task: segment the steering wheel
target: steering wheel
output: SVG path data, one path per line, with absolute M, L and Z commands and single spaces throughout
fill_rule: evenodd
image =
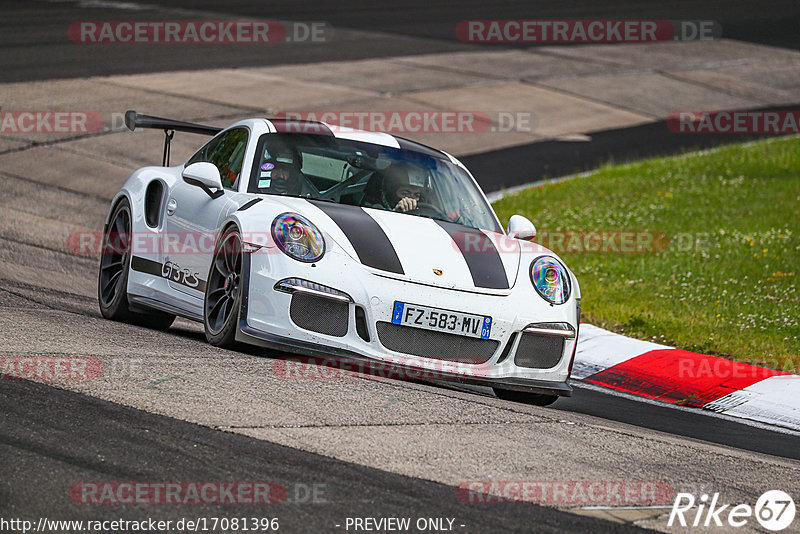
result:
M 426 202 L 417 201 L 417 208 L 407 211 L 406 213 L 432 217 L 445 220 L 450 220 L 448 216 L 439 208 L 433 205 Z

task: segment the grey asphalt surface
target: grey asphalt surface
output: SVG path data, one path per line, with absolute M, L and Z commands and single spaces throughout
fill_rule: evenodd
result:
M 485 192 L 493 192 L 512 187 L 591 170 L 608 163 L 619 163 L 652 157 L 664 156 L 768 137 L 767 135 L 718 133 L 710 134 L 672 134 L 663 120 L 642 125 L 593 132 L 590 140 L 582 141 L 548 140 L 526 145 L 505 148 L 484 153 L 464 156 L 459 158 L 470 170 Z M 796 110 L 800 104 L 772 106 L 772 110 Z M 499 174 L 496 169 L 504 169 Z
M 94 2 L 83 0 L 50 1 L 5 0 L 0 11 L 0 80 L 5 82 L 218 67 L 255 66 L 397 56 L 460 50 L 495 49 L 510 45 L 479 45 L 457 41 L 455 30 L 458 21 L 476 19 L 626 19 L 713 20 L 721 24 L 723 37 L 795 49 L 800 48 L 800 4 L 790 0 L 763 2 L 748 0 L 679 1 L 666 3 L 649 1 L 629 2 L 619 0 L 598 3 L 585 0 L 568 2 L 530 2 L 525 0 L 452 2 L 441 0 L 397 3 L 385 0 L 366 3 L 356 0 L 340 2 L 322 2 L 315 0 L 292 2 L 245 0 L 226 2 L 179 0 L 168 2 Z M 238 18 L 253 18 L 288 21 L 315 21 L 328 23 L 334 30 L 324 43 L 279 43 L 262 46 L 242 45 L 180 45 L 176 46 L 115 44 L 102 46 L 72 43 L 66 31 L 72 22 L 91 20 L 228 20 Z
M 4 465 L 0 488 L 0 517 L 30 520 L 35 524 L 43 517 L 52 520 L 140 520 L 151 518 L 176 521 L 185 518 L 241 517 L 278 518 L 281 532 L 346 532 L 347 517 L 400 517 L 423 518 L 453 518 L 455 531 L 466 533 L 497 532 L 643 532 L 638 528 L 524 503 L 466 504 L 459 500 L 453 487 L 340 461 L 232 433 L 222 432 L 24 380 L 0 380 L 0 452 Z M 186 505 L 164 504 L 113 505 L 77 504 L 68 496 L 72 484 L 93 481 L 142 482 L 172 481 L 195 482 L 229 481 L 278 482 L 286 489 L 286 501 L 270 504 L 248 504 Z
M 206 344 L 199 326 L 183 321 L 164 333 L 102 320 L 91 295 L 95 258 L 75 258 L 51 249 L 42 235 L 28 236 L 27 243 L 4 237 L 0 257 L 0 329 L 5 333 L 1 356 L 90 357 L 103 361 L 105 373 L 96 379 L 56 381 L 46 385 L 20 380 L 0 380 L 0 438 L 3 459 L 0 513 L 4 517 L 94 518 L 169 518 L 240 513 L 233 508 L 74 506 L 64 494 L 70 485 L 81 481 L 168 481 L 276 479 L 289 486 L 313 481 L 329 485 L 339 498 L 332 502 L 275 507 L 287 532 L 332 531 L 330 519 L 368 515 L 424 517 L 441 510 L 438 516 L 464 517 L 465 532 L 496 532 L 458 503 L 445 501 L 463 480 L 602 480 L 665 481 L 677 491 L 720 491 L 728 500 L 746 502 L 774 486 L 796 492 L 800 463 L 796 459 L 797 436 L 765 431 L 695 413 L 648 405 L 579 389 L 573 399 L 562 399 L 556 409 L 537 408 L 426 384 L 357 378 L 289 380 L 276 371 L 281 353 L 220 351 Z M 534 507 L 506 513 L 510 531 L 546 531 L 550 523 L 565 531 L 608 531 L 611 525 L 575 523 Z M 102 202 L 61 191 L 62 205 L 46 207 L 53 218 L 74 209 L 73 219 L 92 218 L 89 208 Z M 664 520 L 654 519 L 643 526 L 663 529 Z M 357 499 L 365 494 L 372 499 L 365 509 Z M 14 181 L 6 178 L 2 183 L 9 191 Z M 787 460 L 765 454 L 786 454 Z
M 336 531 L 335 520 L 347 516 L 447 516 L 463 518 L 464 532 L 610 531 L 621 526 L 531 505 L 467 507 L 455 500 L 454 488 L 460 481 L 481 479 L 570 480 L 666 480 L 677 490 L 704 487 L 720 492 L 731 502 L 751 501 L 766 489 L 800 490 L 799 438 L 678 409 L 649 405 L 583 388 L 548 410 L 428 385 L 370 380 L 285 380 L 275 375 L 275 354 L 221 352 L 206 345 L 199 327 L 181 320 L 166 334 L 101 320 L 93 297 L 97 259 L 65 254 L 63 241 L 70 231 L 99 230 L 109 202 L 102 176 L 82 176 L 74 183 L 50 183 L 46 168 L 33 180 L 0 170 L 0 356 L 92 356 L 104 361 L 107 372 L 101 379 L 44 384 L 0 379 L 0 478 L 0 516 L 76 519 L 156 516 L 161 519 L 194 515 L 239 515 L 239 508 L 193 509 L 182 507 L 90 507 L 71 504 L 65 490 L 80 480 L 281 480 L 287 484 L 326 483 L 331 502 L 282 504 L 256 515 L 277 514 L 288 532 Z M 136 10 L 89 2 L 29 2 L 7 0 L 0 9 L 0 82 L 181 69 L 297 63 L 476 49 L 453 38 L 457 21 L 470 18 L 623 17 L 720 20 L 726 37 L 795 48 L 800 44 L 797 2 L 679 2 L 664 6 L 644 2 L 592 4 L 485 3 L 356 4 L 231 2 L 221 11 L 211 3 L 187 2 Z M 250 46 L 170 47 L 117 45 L 103 48 L 69 43 L 65 27 L 77 20 L 220 18 L 224 16 L 330 21 L 336 38 L 325 44 Z M 590 142 L 556 142 L 530 145 L 464 159 L 481 180 L 497 161 L 513 162 L 511 177 L 502 182 L 483 181 L 489 191 L 530 181 L 532 160 L 536 178 L 583 170 L 608 159 L 634 158 L 736 140 L 672 136 L 659 124 L 595 134 Z M 654 519 L 645 525 L 662 529 L 665 521 Z M 667 135 L 676 146 L 664 146 Z

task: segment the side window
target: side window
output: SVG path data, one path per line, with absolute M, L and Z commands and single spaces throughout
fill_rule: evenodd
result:
M 221 137 L 218 137 L 211 140 L 190 158 L 186 164 L 186 166 L 199 162 L 208 162 L 207 154 L 213 151 L 219 143 L 221 141 Z
M 235 128 L 223 134 L 210 142 L 192 157 L 187 164 L 199 162 L 211 162 L 218 168 L 223 186 L 228 189 L 237 188 L 242 168 L 244 155 L 248 139 L 248 130 L 244 128 Z
M 244 154 L 248 138 L 248 131 L 244 128 L 237 128 L 227 132 L 221 137 L 218 145 L 208 153 L 208 161 L 216 165 L 219 170 L 223 186 L 226 188 L 235 188 L 238 184 L 239 177 L 242 169 Z

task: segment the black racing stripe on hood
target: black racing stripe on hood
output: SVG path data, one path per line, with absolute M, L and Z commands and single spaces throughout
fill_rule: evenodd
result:
M 453 223 L 436 220 L 437 224 L 449 234 L 460 250 L 468 266 L 475 286 L 484 288 L 499 289 L 508 289 L 509 285 L 502 260 L 493 242 L 481 231 Z
M 346 236 L 355 250 L 361 263 L 372 268 L 399 274 L 405 274 L 399 259 L 390 240 L 378 223 L 360 207 L 317 201 L 310 199 L 308 201 L 326 213 L 338 226 Z

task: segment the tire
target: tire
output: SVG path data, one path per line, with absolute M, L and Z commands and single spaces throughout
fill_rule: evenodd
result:
M 204 302 L 204 327 L 207 341 L 212 345 L 219 347 L 233 349 L 237 344 L 235 340 L 242 298 L 241 276 L 242 272 L 242 241 L 238 229 L 230 227 L 223 234 L 216 247 L 207 279 L 206 292 Z
M 513 390 L 508 390 L 496 388 L 492 388 L 498 398 L 505 400 L 527 404 L 538 406 L 548 406 L 554 403 L 559 397 L 555 395 L 538 394 Z
M 130 204 L 127 198 L 123 198 L 117 205 L 104 232 L 98 278 L 98 302 L 102 316 L 107 319 L 134 324 L 154 329 L 165 330 L 171 326 L 175 319 L 174 315 L 155 310 L 144 313 L 135 312 L 130 309 L 127 292 L 127 284 L 131 258 L 130 239 L 132 221 Z

